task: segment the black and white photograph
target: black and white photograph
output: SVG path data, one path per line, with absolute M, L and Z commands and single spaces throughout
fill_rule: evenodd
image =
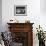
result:
M 16 14 L 25 14 L 25 7 L 16 7 Z

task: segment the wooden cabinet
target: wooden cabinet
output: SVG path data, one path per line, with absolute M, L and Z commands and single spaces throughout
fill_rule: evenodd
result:
M 31 29 L 33 29 L 32 25 L 34 24 L 32 23 L 6 23 L 10 26 L 8 27 L 9 29 L 10 32 L 11 30 L 13 41 L 20 43 L 24 43 L 23 44 L 22 46 L 33 46 L 33 30 Z

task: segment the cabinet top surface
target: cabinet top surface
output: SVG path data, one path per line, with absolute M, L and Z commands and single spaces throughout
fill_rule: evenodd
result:
M 21 25 L 25 24 L 29 24 L 33 25 L 35 23 L 6 23 L 9 25 L 19 24 L 19 25 L 23 24 Z

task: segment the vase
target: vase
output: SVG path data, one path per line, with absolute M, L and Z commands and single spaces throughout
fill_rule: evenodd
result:
M 39 46 L 45 46 L 45 41 L 41 40 L 39 40 Z

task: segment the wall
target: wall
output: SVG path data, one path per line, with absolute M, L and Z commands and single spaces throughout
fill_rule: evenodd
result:
M 40 0 L 40 23 L 43 28 L 44 31 L 46 31 L 46 20 L 45 22 L 46 18 L 46 0 Z
M 3 29 L 1 30 L 6 31 L 8 30 L 7 22 L 11 19 L 16 19 L 20 21 L 18 22 L 25 22 L 25 20 L 30 20 L 31 23 L 34 23 L 33 28 L 33 44 L 34 46 L 38 46 L 38 40 L 36 36 L 36 26 L 37 28 L 40 23 L 40 0 L 2 0 L 2 23 Z M 27 16 L 14 16 L 14 5 L 27 5 Z M 36 39 L 37 39 L 37 40 L 36 41 Z
M 45 14 L 46 12 L 46 0 L 40 0 L 40 6 L 41 12 Z
M 0 0 L 0 31 L 3 31 L 1 30 L 2 28 L 2 0 Z

